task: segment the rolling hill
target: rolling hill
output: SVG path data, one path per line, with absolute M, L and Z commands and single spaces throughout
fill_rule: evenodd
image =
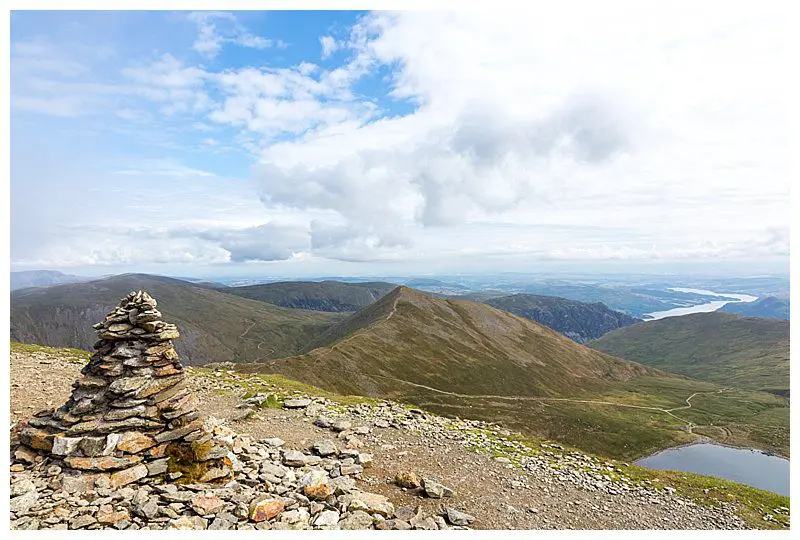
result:
M 742 390 L 720 392 L 720 385 L 690 379 L 594 351 L 534 322 L 484 304 L 454 299 L 443 299 L 401 287 L 321 333 L 296 357 L 236 365 L 241 371 L 279 374 L 337 392 L 401 400 L 441 414 L 499 422 L 532 435 L 543 436 L 594 452 L 625 459 L 636 458 L 665 447 L 693 441 L 697 436 L 686 432 L 690 424 L 698 433 L 734 444 L 750 445 L 788 454 L 788 399 L 771 394 Z
M 745 316 L 754 317 L 763 317 L 790 320 L 790 303 L 788 298 L 783 299 L 771 296 L 757 300 L 756 302 L 742 303 L 735 303 L 727 304 L 718 311 Z
M 288 308 L 303 309 L 331 312 L 354 312 L 374 302 L 394 289 L 396 285 L 382 282 L 350 283 L 328 280 L 320 282 L 299 281 L 295 282 L 279 282 L 247 286 L 225 288 L 223 292 Z
M 176 341 L 176 349 L 188 365 L 197 365 L 225 361 L 253 361 L 263 358 L 277 358 L 295 354 L 308 342 L 344 316 L 339 314 L 287 309 L 217 291 L 204 284 L 195 284 L 171 278 L 140 274 L 128 274 L 88 282 L 14 291 L 11 296 L 11 340 L 60 347 L 64 346 L 90 350 L 96 339 L 91 325 L 101 320 L 120 299 L 132 290 L 146 290 L 157 299 L 165 320 L 177 324 L 182 337 Z
M 698 379 L 741 388 L 767 391 L 783 395 L 789 395 L 789 322 L 782 320 L 740 316 L 717 312 L 711 312 L 661 319 L 616 330 L 589 344 L 594 349 L 665 370 Z
M 558 297 L 523 294 L 516 294 L 485 300 L 484 303 L 534 321 L 546 326 L 580 343 L 585 343 L 615 329 L 631 325 L 641 321 L 626 314 L 612 310 L 600 302 L 594 303 L 586 303 Z
M 95 279 L 88 277 L 66 274 L 57 271 L 41 270 L 33 270 L 29 271 L 10 272 L 10 287 L 12 291 L 23 288 L 55 285 L 60 284 L 82 282 Z
M 406 287 L 398 287 L 379 301 L 354 314 L 317 337 L 304 348 L 305 356 L 271 362 L 289 375 L 298 376 L 307 371 L 306 377 L 341 392 L 374 395 L 389 394 L 402 380 L 455 392 L 525 396 L 554 396 L 579 388 L 597 388 L 609 381 L 624 380 L 643 375 L 660 375 L 660 371 L 609 356 L 578 345 L 553 330 L 496 308 L 468 301 L 436 298 Z M 311 369 L 322 363 L 326 369 Z

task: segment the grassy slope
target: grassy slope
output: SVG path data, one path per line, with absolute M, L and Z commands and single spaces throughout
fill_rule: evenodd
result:
M 334 281 L 324 281 L 320 282 L 281 282 L 248 286 L 227 288 L 223 292 L 284 307 L 336 312 L 351 312 L 356 311 L 374 302 L 394 289 L 397 285 L 381 282 L 357 283 L 349 283 Z
M 781 506 L 789 508 L 790 502 L 788 497 L 721 479 L 682 472 L 652 470 L 613 460 L 608 463 L 635 482 L 639 482 L 674 487 L 680 495 L 687 497 L 702 505 L 714 504 L 723 501 L 735 504 L 740 514 L 753 528 L 760 529 L 784 528 L 783 524 L 788 525 L 788 515 L 777 513 L 778 524 L 766 522 L 762 519 L 763 514 Z M 260 393 L 272 393 L 280 398 L 294 396 L 297 391 L 310 396 L 326 397 L 343 405 L 376 404 L 375 400 L 358 396 L 346 396 L 337 394 L 276 374 L 251 374 L 244 376 L 240 374 L 198 368 L 190 370 L 190 376 L 200 378 L 213 377 L 215 381 L 225 380 L 229 383 L 235 396 L 247 397 Z M 11 352 L 59 354 L 71 362 L 80 364 L 85 363 L 89 356 L 85 350 L 61 349 L 11 342 Z M 472 432 L 491 443 L 490 452 L 497 456 L 506 455 L 505 438 L 500 439 L 494 431 L 472 428 Z M 527 436 L 511 435 L 510 439 L 525 444 L 525 455 L 541 455 L 540 443 L 544 440 Z M 565 448 L 563 452 L 572 452 L 572 448 Z
M 643 456 L 662 448 L 695 440 L 685 429 L 688 422 L 705 427 L 708 436 L 733 444 L 752 445 L 788 455 L 788 400 L 762 392 L 712 394 L 721 388 L 717 385 L 670 375 L 604 355 L 600 355 L 542 326 L 488 306 L 465 301 L 436 299 L 409 289 L 399 289 L 319 336 L 310 352 L 299 357 L 239 366 L 245 370 L 277 373 L 337 392 L 391 398 L 416 404 L 440 413 L 500 422 L 530 434 L 542 435 L 597 453 L 627 459 Z M 662 411 L 618 406 L 629 405 L 667 409 L 683 406 L 694 392 L 692 411 L 676 411 L 677 419 Z M 578 400 L 610 402 L 606 404 L 582 403 Z
M 85 283 L 54 286 L 43 289 L 31 289 L 15 292 L 11 298 L 11 338 L 17 341 L 89 349 L 96 339 L 91 325 L 99 321 L 131 290 L 145 289 L 157 299 L 165 320 L 177 324 L 183 336 L 175 343 L 178 351 L 188 364 L 193 365 L 224 361 L 253 361 L 260 358 L 274 358 L 295 354 L 309 341 L 344 316 L 338 314 L 286 309 L 261 302 L 242 298 L 174 279 L 147 275 L 125 275 Z
M 616 330 L 588 344 L 592 348 L 624 358 L 697 379 L 741 388 L 786 393 L 789 389 L 789 322 L 781 320 L 738 316 L 716 312 L 661 319 Z
M 408 288 L 398 288 L 378 302 L 353 315 L 315 340 L 313 351 L 302 357 L 278 360 L 270 364 L 290 375 L 308 378 L 341 391 L 371 395 L 388 395 L 398 389 L 398 379 L 460 393 L 529 396 L 556 396 L 571 391 L 601 388 L 610 381 L 627 380 L 637 375 L 658 374 L 656 370 L 592 351 L 545 327 L 495 308 L 469 301 L 436 299 Z
M 744 316 L 755 317 L 763 317 L 783 319 L 789 320 L 790 316 L 790 302 L 788 298 L 779 298 L 771 296 L 753 302 L 743 303 L 734 303 L 723 306 L 720 311 Z

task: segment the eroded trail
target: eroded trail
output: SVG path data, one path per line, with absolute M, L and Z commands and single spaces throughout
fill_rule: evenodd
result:
M 686 424 L 687 431 L 691 433 L 694 426 L 693 422 L 675 415 L 672 411 L 691 408 L 691 399 L 700 394 L 711 393 L 718 393 L 727 389 L 718 390 L 713 392 L 697 392 L 686 398 L 687 406 L 666 409 L 658 407 L 627 404 L 607 401 L 570 398 L 494 395 L 485 395 L 463 394 L 447 391 L 397 378 L 386 376 L 373 375 L 373 377 L 389 380 L 428 390 L 437 393 L 467 399 L 500 399 L 514 401 L 561 402 L 567 402 L 614 406 L 621 407 L 648 410 L 664 413 L 677 420 Z

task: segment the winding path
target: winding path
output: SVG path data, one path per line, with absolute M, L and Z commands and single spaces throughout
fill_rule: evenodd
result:
M 515 401 L 536 401 L 540 402 L 551 401 L 558 401 L 613 406 L 656 411 L 667 414 L 677 420 L 686 424 L 687 431 L 691 433 L 694 426 L 693 422 L 675 415 L 672 411 L 689 409 L 692 407 L 691 400 L 696 396 L 701 394 L 716 393 L 720 393 L 730 389 L 725 388 L 711 392 L 696 392 L 689 396 L 686 400 L 687 405 L 668 409 L 658 407 L 627 404 L 597 400 L 585 400 L 570 398 L 557 398 L 522 396 L 487 395 L 461 394 L 443 390 L 428 386 L 388 376 L 372 375 L 372 377 L 386 379 L 429 390 L 438 393 L 455 397 L 470 399 L 503 399 Z

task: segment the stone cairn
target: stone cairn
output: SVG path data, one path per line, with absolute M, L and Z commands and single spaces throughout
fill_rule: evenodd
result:
M 100 339 L 94 346 L 96 352 L 81 371 L 82 376 L 74 383 L 71 398 L 58 409 L 41 411 L 19 430 L 19 440 L 23 445 L 43 453 L 61 467 L 64 475 L 87 475 L 107 478 L 113 488 L 137 482 L 225 482 L 232 478 L 234 457 L 228 440 L 215 437 L 197 411 L 198 401 L 186 385 L 184 369 L 170 340 L 180 337 L 175 325 L 163 322 L 155 300 L 144 291 L 129 293 L 102 322 L 93 326 Z

